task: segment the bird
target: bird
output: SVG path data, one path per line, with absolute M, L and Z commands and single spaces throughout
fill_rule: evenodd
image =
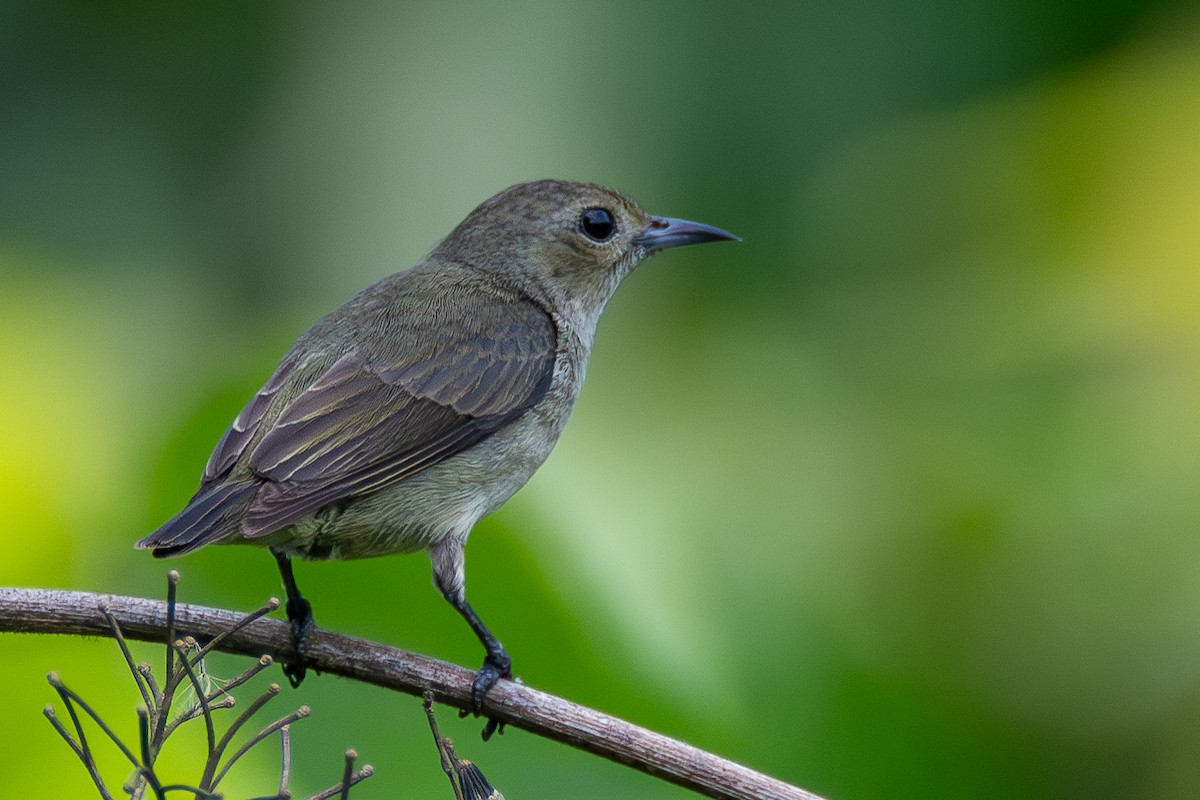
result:
M 650 255 L 678 246 L 739 238 L 725 230 L 689 220 L 651 215 L 629 196 L 596 184 L 547 179 L 516 184 L 480 204 L 417 264 L 370 285 L 300 335 L 261 389 L 250 399 L 218 441 L 204 469 L 199 488 L 181 511 L 135 545 L 159 557 L 179 556 L 211 544 L 250 544 L 267 548 L 275 558 L 287 597 L 286 610 L 297 658 L 283 669 L 295 687 L 307 675 L 306 642 L 315 625 L 311 604 L 298 590 L 291 560 L 354 559 L 426 550 L 436 587 L 476 634 L 487 654 L 471 688 L 475 715 L 482 713 L 484 696 L 502 678 L 511 679 L 511 657 L 466 599 L 463 548 L 474 523 L 501 506 L 528 481 L 558 441 L 581 389 L 600 315 L 622 280 Z M 484 739 L 496 728 L 490 720 Z

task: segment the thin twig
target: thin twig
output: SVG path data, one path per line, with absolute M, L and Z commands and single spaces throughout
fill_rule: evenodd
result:
M 715 798 L 730 800 L 818 800 L 813 794 L 712 754 L 625 721 L 508 680 L 500 680 L 484 698 L 484 713 L 490 717 L 633 767 Z M 430 689 L 438 702 L 460 708 L 471 708 L 474 671 L 427 657 L 337 633 L 316 629 L 309 636 L 305 657 L 312 666 L 322 671 L 420 696 Z M 107 621 L 95 609 L 102 596 L 88 593 L 26 588 L 0 588 L 0 631 L 92 635 L 110 635 Z M 222 641 L 219 650 L 257 657 L 265 653 L 283 662 L 295 659 L 290 627 L 286 621 L 263 617 Z M 119 596 L 103 596 L 129 639 L 163 642 L 165 610 L 161 601 Z M 242 613 L 182 604 L 175 609 L 178 624 L 197 637 L 213 637 L 242 618 Z
M 151 710 L 155 708 L 155 699 L 151 692 L 144 675 L 140 672 L 133 658 L 118 622 L 103 602 L 97 606 L 111 627 L 113 636 L 116 640 L 147 708 Z
M 168 649 L 174 649 L 178 651 L 180 666 L 184 671 L 192 684 L 205 721 L 208 752 L 212 753 L 216 746 L 215 726 L 211 714 L 211 709 L 208 703 L 206 691 L 195 672 L 193 667 L 188 658 L 181 641 L 176 640 L 169 645 Z
M 171 708 L 175 692 L 182 678 L 182 673 L 176 670 L 174 663 L 174 648 L 170 645 L 175 641 L 177 605 L 176 601 L 179 572 L 171 569 L 168 573 L 168 590 L 165 608 L 166 619 L 165 634 L 167 644 L 165 669 L 161 693 L 158 697 L 158 710 L 155 727 L 151 740 L 152 755 L 155 759 L 166 738 L 166 729 L 169 721 L 167 711 Z M 157 632 L 162 635 L 161 629 Z
M 348 749 L 345 753 L 344 769 L 341 784 L 342 788 L 340 800 L 348 800 L 350 787 L 352 786 L 352 778 L 354 774 L 354 763 L 357 758 L 357 752 L 352 749 Z
M 197 703 L 187 711 L 180 713 L 169 722 L 164 733 L 164 741 L 168 740 L 176 728 L 204 714 L 204 707 Z M 208 707 L 209 711 L 233 708 L 236 704 L 235 697 L 228 696 L 217 701 L 209 703 Z
M 92 708 L 82 697 L 65 685 L 56 673 L 49 673 L 48 680 L 59 694 L 68 710 L 79 736 L 80 746 L 86 754 L 91 754 L 83 733 L 82 725 L 74 708 L 77 704 L 101 730 L 121 751 L 135 768 L 140 768 L 142 765 L 138 758 L 121 740 L 104 720 Z
M 87 769 L 103 800 L 114 800 L 95 767 L 94 763 L 90 763 L 90 758 L 70 734 L 62 722 L 57 716 L 52 706 L 47 705 L 42 711 L 54 728 L 75 753 Z
M 199 663 L 209 652 L 218 647 L 225 638 L 239 631 L 256 620 L 279 608 L 280 602 L 278 598 L 271 597 L 266 604 L 241 618 L 238 622 L 217 634 L 207 644 L 200 648 L 190 660 L 193 665 Z
M 212 780 L 220 760 L 232 739 L 247 721 L 270 700 L 277 696 L 280 690 L 279 684 L 273 683 L 247 707 L 230 725 L 215 748 L 211 749 L 201 780 L 201 786 L 208 786 Z
M 153 673 L 151 665 L 146 662 L 140 662 L 137 668 L 139 673 L 146 682 L 152 697 L 158 698 L 160 694 L 160 690 Z
M 177 586 L 181 577 L 177 570 L 169 570 L 168 575 L 168 590 L 166 606 L 167 611 L 166 638 L 168 645 L 166 652 L 166 660 L 164 676 L 166 681 L 170 682 L 174 672 L 174 650 L 169 646 L 176 638 L 175 634 Z
M 456 766 L 447 745 L 450 740 L 442 738 L 433 707 L 433 693 L 428 691 L 423 694 L 423 706 L 434 738 L 442 768 L 451 784 L 456 800 L 464 800 Z
M 280 728 L 281 756 L 281 773 L 279 791 L 278 795 L 283 795 L 288 792 L 288 785 L 290 781 L 291 763 L 290 728 L 289 724 Z
M 264 669 L 274 664 L 274 659 L 268 655 L 264 655 L 252 666 L 243 672 L 219 686 L 207 696 L 210 702 L 221 695 L 226 695 L 252 678 Z
M 374 768 L 369 764 L 365 765 L 351 776 L 348 782 L 341 782 L 315 795 L 311 796 L 308 800 L 328 800 L 338 793 L 343 791 L 343 787 L 351 787 L 374 774 Z
M 308 716 L 311 712 L 309 706 L 301 706 L 300 708 L 284 717 L 269 724 L 249 739 L 231 756 L 220 770 L 211 784 L 208 788 L 214 790 L 233 766 L 238 762 L 243 755 L 264 739 L 283 727 L 289 725 L 297 720 Z
M 151 767 L 152 750 L 150 744 L 150 711 L 148 707 L 142 706 L 137 709 L 137 714 L 139 722 L 139 744 L 142 762 L 137 775 L 144 780 L 147 784 L 151 783 L 151 778 L 153 774 Z M 160 786 L 155 790 L 159 795 L 163 794 Z

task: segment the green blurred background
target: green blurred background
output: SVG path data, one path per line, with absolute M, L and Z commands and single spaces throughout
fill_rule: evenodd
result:
M 835 798 L 972 797 L 1193 798 L 1200 792 L 1200 8 L 1180 1 L 777 2 L 769 3 L 470 4 L 252 3 L 209 8 L 90 2 L 0 6 L 0 583 L 162 597 L 166 567 L 181 569 L 183 600 L 249 610 L 280 589 L 272 559 L 256 549 L 213 549 L 164 565 L 131 547 L 190 497 L 212 444 L 299 331 L 363 286 L 419 258 L 478 202 L 515 181 L 548 176 L 598 181 L 627 191 L 656 213 L 699 219 L 738 232 L 745 241 L 655 257 L 625 283 L 602 320 L 586 391 L 555 454 L 525 490 L 477 528 L 468 548 L 469 594 L 530 684 L 631 719 Z M 92 797 L 86 774 L 39 714 L 52 695 L 42 676 L 55 668 L 132 737 L 137 697 L 111 641 L 0 636 L 0 797 Z M 313 718 L 295 727 L 297 793 L 331 784 L 350 745 L 378 771 L 353 797 L 449 797 L 418 701 L 322 676 L 283 694 L 277 712 L 308 702 Z M 413 556 L 297 567 L 321 625 L 477 666 L 480 646 L 430 584 L 427 559 Z M 686 798 L 684 790 L 515 730 L 483 746 L 477 721 L 442 714 L 443 728 L 510 798 Z M 231 776 L 227 797 L 268 793 L 278 754 L 271 745 Z M 125 777 L 117 757 L 105 761 L 113 788 Z M 245 665 L 232 658 L 209 668 L 228 677 Z M 182 768 L 195 753 L 182 746 L 168 756 Z

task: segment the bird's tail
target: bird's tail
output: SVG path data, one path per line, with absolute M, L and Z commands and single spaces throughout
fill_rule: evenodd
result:
M 251 481 L 221 484 L 196 494 L 184 509 L 161 526 L 158 530 L 137 542 L 136 547 L 140 549 L 152 549 L 154 557 L 168 557 L 185 554 L 208 544 L 236 537 L 240 531 L 240 519 L 259 487 L 259 483 Z

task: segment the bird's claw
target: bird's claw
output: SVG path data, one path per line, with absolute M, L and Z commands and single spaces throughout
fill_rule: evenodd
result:
M 485 660 L 473 683 L 472 694 L 474 711 L 477 716 L 482 713 L 484 695 L 502 678 L 511 679 L 511 661 L 505 653 L 498 657 L 488 656 Z
M 306 654 L 308 636 L 316 627 L 312 612 L 311 604 L 304 598 L 287 601 L 286 610 L 291 630 L 293 644 L 297 657 L 295 662 L 283 664 L 283 672 L 292 688 L 297 688 L 304 680 L 307 674 L 309 663 Z
M 289 683 L 292 688 L 298 688 L 304 680 L 307 674 L 307 665 L 302 657 L 294 663 L 287 663 L 283 664 L 283 672 Z
M 501 678 L 512 679 L 511 666 L 511 660 L 504 651 L 497 654 L 488 654 L 472 685 L 472 699 L 475 716 L 480 716 L 483 712 L 483 700 L 485 695 Z M 505 723 L 489 717 L 482 732 L 483 741 L 489 740 L 493 734 L 498 733 L 503 734 Z M 464 709 L 460 711 L 460 717 L 466 717 L 470 712 Z

